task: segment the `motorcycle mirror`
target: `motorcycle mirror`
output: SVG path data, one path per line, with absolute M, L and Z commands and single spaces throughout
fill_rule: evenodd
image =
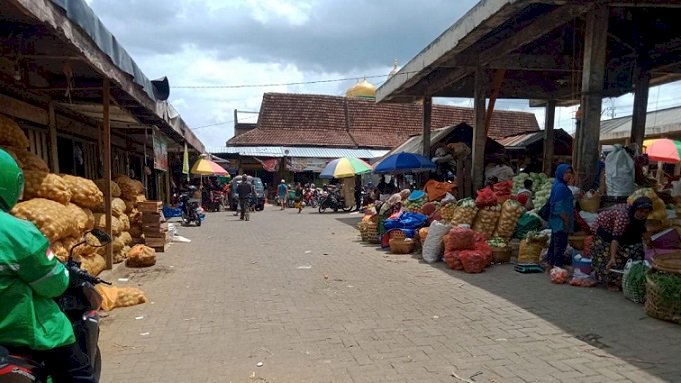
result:
M 111 242 L 112 240 L 110 235 L 101 229 L 96 228 L 89 232 L 85 236 L 85 240 L 90 246 L 95 247 L 101 247 L 105 246 Z

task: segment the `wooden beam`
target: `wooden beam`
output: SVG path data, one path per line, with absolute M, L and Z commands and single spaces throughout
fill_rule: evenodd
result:
M 430 144 L 431 138 L 431 131 L 432 109 L 432 98 L 428 97 L 423 97 L 423 118 L 422 122 L 423 142 L 422 152 L 425 157 L 430 158 L 431 156 L 430 150 L 431 150 Z
M 49 123 L 49 118 L 48 111 L 43 108 L 35 106 L 6 95 L 0 94 L 0 113 L 5 114 L 41 125 L 46 127 Z
M 484 182 L 484 161 L 486 141 L 487 137 L 484 129 L 485 123 L 485 118 L 486 96 L 485 92 L 486 80 L 486 72 L 482 67 L 478 67 L 475 72 L 475 86 L 474 109 L 474 114 L 475 118 L 472 145 L 472 164 L 471 169 L 472 189 L 476 190 L 482 187 Z
M 536 40 L 547 33 L 547 26 L 553 26 L 556 28 L 573 19 L 581 15 L 588 9 L 588 5 L 580 4 L 568 4 L 557 7 L 553 10 L 543 14 L 536 18 L 522 29 L 516 31 L 508 38 L 504 39 L 492 47 L 479 54 L 478 63 L 483 65 L 516 50 Z
M 60 173 L 59 164 L 58 150 L 57 137 L 57 131 L 56 116 L 55 111 L 54 102 L 50 101 L 48 105 L 48 110 L 49 120 L 48 131 L 50 142 L 50 168 L 53 173 Z
M 544 140 L 543 167 L 543 172 L 552 177 L 552 167 L 554 155 L 554 136 L 555 116 L 556 100 L 549 100 L 546 102 L 545 113 Z
M 647 69 L 641 68 L 636 79 L 634 97 L 634 101 L 632 117 L 632 127 L 630 139 L 630 142 L 635 143 L 641 148 L 645 137 L 646 118 L 649 93 L 650 73 Z
M 576 156 L 573 160 L 575 170 L 578 177 L 578 186 L 586 190 L 592 187 L 599 159 L 599 147 L 600 125 L 605 69 L 608 34 L 608 26 L 609 6 L 598 3 L 586 16 L 586 25 L 584 51 L 584 57 L 581 100 L 582 120 L 580 131 L 576 138 Z
M 504 69 L 500 69 L 496 71 L 494 80 L 491 91 L 490 99 L 488 107 L 486 114 L 485 129 L 485 136 L 489 132 L 489 128 L 491 124 L 491 121 L 495 106 L 496 100 L 500 93 L 506 71 Z
M 103 80 L 103 133 L 103 146 L 102 151 L 103 155 L 104 177 L 104 191 L 105 213 L 105 229 L 108 234 L 112 236 L 112 206 L 111 183 L 112 174 L 111 153 L 111 129 L 109 117 L 110 93 L 110 81 L 106 76 Z M 105 253 L 106 268 L 111 269 L 113 265 L 113 248 L 110 244 L 106 246 Z

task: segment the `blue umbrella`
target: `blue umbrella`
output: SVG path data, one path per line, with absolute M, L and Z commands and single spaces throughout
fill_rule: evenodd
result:
M 378 174 L 395 173 L 417 172 L 421 172 L 433 170 L 437 168 L 436 164 L 424 156 L 417 154 L 405 152 L 393 154 L 384 159 L 374 167 L 374 173 Z

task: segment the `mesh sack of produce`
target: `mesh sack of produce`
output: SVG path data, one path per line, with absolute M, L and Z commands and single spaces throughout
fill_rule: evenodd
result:
M 118 217 L 118 218 L 120 222 L 122 231 L 129 231 L 131 227 L 130 221 L 128 216 L 124 214 Z
M 454 214 L 451 222 L 453 226 L 461 225 L 463 224 L 471 226 L 477 214 L 478 210 L 474 200 L 470 198 L 466 198 L 457 202 L 457 206 L 454 212 Z
M 76 237 L 67 237 L 62 239 L 62 242 L 68 251 L 73 247 L 73 253 L 74 257 L 90 256 L 98 252 L 98 250 L 103 248 L 99 247 L 100 243 L 98 239 L 90 234 L 87 234 L 88 238 L 86 243 L 80 244 L 85 238 L 80 236 Z M 77 247 L 73 246 L 80 245 Z M 93 244 L 94 246 L 89 245 Z
M 485 258 L 483 254 L 476 250 L 459 250 L 459 256 L 463 265 L 463 269 L 468 273 L 479 273 L 483 272 L 486 266 L 486 262 Z
M 77 225 L 72 219 L 66 206 L 57 202 L 42 198 L 35 198 L 30 200 L 19 203 L 12 209 L 11 214 L 18 218 L 25 219 L 33 222 L 44 235 L 52 242 L 68 236 L 76 236 L 80 234 Z
M 147 200 L 144 194 L 138 194 L 135 198 L 135 202 L 138 203 L 147 201 Z
M 112 179 L 110 189 L 111 187 L 111 196 L 115 198 L 121 196 L 121 190 L 117 183 L 113 180 Z M 105 179 L 101 178 L 94 181 L 94 182 L 98 188 L 103 194 L 105 190 Z
M 488 245 L 486 240 L 484 241 L 479 241 L 475 243 L 474 250 L 478 251 L 483 257 L 485 261 L 485 267 L 486 267 L 492 264 L 493 260 L 493 251 L 492 247 Z
M 111 245 L 114 253 L 119 252 L 126 246 L 125 242 L 121 235 L 118 235 L 113 238 Z
M 126 245 L 130 245 L 132 242 L 132 237 L 130 233 L 126 231 L 123 231 L 119 236 L 124 243 Z
M 119 217 L 125 214 L 127 209 L 126 204 L 122 199 L 118 198 L 114 198 L 113 200 L 112 198 L 112 213 L 115 217 Z
M 51 250 L 52 250 L 55 255 L 61 262 L 65 262 L 67 259 L 68 255 L 68 251 L 61 241 L 53 241 L 50 245 Z
M 153 266 L 156 262 L 156 257 L 155 250 L 147 246 L 143 245 L 134 245 L 128 253 L 128 257 L 126 261 L 126 266 L 131 267 L 146 267 Z
M 488 236 L 492 236 L 496 228 L 498 222 L 501 215 L 501 205 L 494 205 L 492 206 L 487 206 L 479 209 L 472 226 L 473 231 L 479 232 Z
M 137 224 L 132 225 L 131 223 L 129 231 L 130 235 L 134 238 L 138 238 L 142 236 L 143 232 L 143 229 L 141 225 Z
M 552 283 L 557 284 L 563 284 L 567 282 L 568 280 L 569 274 L 567 270 L 559 267 L 553 267 L 550 271 L 550 278 Z
M 477 191 L 477 196 L 475 200 L 476 205 L 479 207 L 493 206 L 498 204 L 497 197 L 493 190 L 489 188 L 484 188 Z
M 113 253 L 113 263 L 117 264 L 122 262 L 126 260 L 128 255 L 129 251 L 131 248 L 130 246 L 126 246 L 118 252 Z
M 69 185 L 58 175 L 42 171 L 30 170 L 26 170 L 24 173 L 25 182 L 24 193 L 24 199 L 27 200 L 34 198 L 43 198 L 66 204 L 71 200 L 71 191 Z
M 445 251 L 444 256 L 444 260 L 450 269 L 457 270 L 463 270 L 463 265 L 460 258 L 460 251 L 454 250 L 452 251 Z
M 86 229 L 87 231 L 92 230 L 95 226 L 95 220 L 93 212 L 88 208 L 82 208 L 83 211 L 86 215 L 88 220 L 86 225 Z
M 474 237 L 474 233 L 471 229 L 462 227 L 453 227 L 449 232 L 446 237 L 445 242 L 445 251 L 464 250 L 469 250 L 474 249 L 475 241 Z
M 424 243 L 428 235 L 429 229 L 424 227 L 424 228 L 419 229 L 418 233 L 418 237 L 421 243 Z
M 136 288 L 128 287 L 121 288 L 113 286 L 97 285 L 95 288 L 102 297 L 102 303 L 101 308 L 105 311 L 110 311 L 117 307 L 126 307 L 146 303 L 147 299 L 142 291 Z
M 117 183 L 121 190 L 120 198 L 128 200 L 135 200 L 137 195 L 141 194 L 143 190 L 143 186 L 141 182 L 134 180 L 129 177 L 125 175 L 119 175 L 114 178 L 114 181 Z
M 16 122 L 5 115 L 0 114 L 0 133 L 0 145 L 18 148 L 26 150 L 29 146 L 29 140 Z
M 62 175 L 62 177 L 69 187 L 71 192 L 71 200 L 79 206 L 90 208 L 94 208 L 104 203 L 103 194 L 92 180 L 70 175 Z
M 124 213 L 129 214 L 135 210 L 137 202 L 133 200 L 123 200 L 126 208 Z
M 453 220 L 456 209 L 456 204 L 454 203 L 448 203 L 443 205 L 440 209 L 440 213 L 442 217 L 445 222 L 450 222 Z
M 526 239 L 520 241 L 520 245 L 518 259 L 518 264 L 539 264 L 540 260 L 541 253 L 544 247 L 541 243 L 537 242 L 530 242 Z
M 105 229 L 106 225 L 106 216 L 102 213 L 94 213 L 95 228 Z M 117 218 L 112 216 L 112 235 L 118 235 L 122 232 L 122 228 L 120 222 Z
M 92 255 L 80 257 L 81 268 L 85 270 L 92 275 L 95 276 L 102 272 L 106 266 L 106 262 L 102 255 L 96 253 Z
M 88 230 L 89 218 L 86 212 L 78 206 L 72 203 L 67 203 L 66 207 L 74 222 L 77 226 L 79 233 L 83 233 Z
M 503 203 L 498 223 L 493 236 L 509 239 L 512 237 L 516 229 L 517 223 L 519 219 L 525 212 L 525 208 L 518 201 L 512 200 L 508 200 Z
M 48 166 L 43 159 L 31 152 L 21 150 L 17 150 L 16 153 L 22 164 L 22 170 L 37 170 L 47 172 L 51 171 Z
M 15 161 L 19 167 L 23 170 L 24 168 L 23 164 L 16 152 L 22 150 L 22 149 L 11 148 L 6 146 L 1 146 L 0 144 L 0 149 L 2 149 L 8 153 Z

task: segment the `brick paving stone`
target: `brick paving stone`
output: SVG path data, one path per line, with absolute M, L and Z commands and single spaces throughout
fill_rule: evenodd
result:
M 100 344 L 103 355 L 103 382 L 456 382 L 452 372 L 477 382 L 656 382 L 681 380 L 681 333 L 678 326 L 646 317 L 641 306 L 625 300 L 621 295 L 603 290 L 551 285 L 546 275 L 520 275 L 508 265 L 496 265 L 476 276 L 447 269 L 444 264 L 426 265 L 415 255 L 393 255 L 359 242 L 355 225 L 359 215 L 282 212 L 272 207 L 252 215 L 251 222 L 241 222 L 229 213 L 212 213 L 201 228 L 181 228 L 179 233 L 193 242 L 172 244 L 151 269 L 116 268 L 109 278 L 129 277 L 129 282 L 116 285 L 140 286 L 151 302 L 104 314 Z

